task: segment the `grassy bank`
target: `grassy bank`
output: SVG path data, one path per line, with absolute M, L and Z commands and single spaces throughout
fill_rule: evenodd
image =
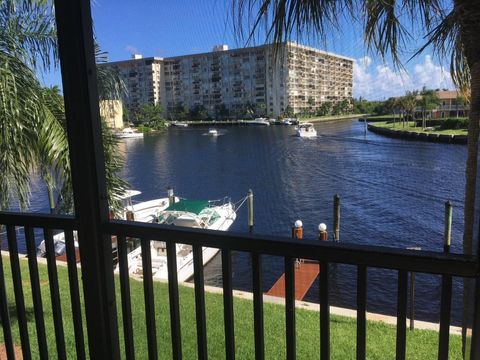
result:
M 386 122 L 374 122 L 374 126 L 386 128 L 394 130 L 415 132 L 422 133 L 436 134 L 451 135 L 467 135 L 467 129 L 457 129 L 435 130 L 425 130 L 421 127 L 417 127 L 415 122 L 406 122 L 405 125 L 399 122 L 394 123 Z
M 282 305 L 264 304 L 265 326 L 265 347 L 266 359 L 285 359 L 285 309 Z M 236 349 L 238 359 L 254 359 L 253 316 L 253 305 L 251 301 L 234 298 Z M 297 359 L 313 359 L 319 357 L 319 314 L 313 311 L 297 310 L 296 314 L 297 328 Z M 206 310 L 209 359 L 224 359 L 223 300 L 222 295 L 206 293 Z M 355 358 L 356 320 L 344 317 L 331 316 L 331 359 L 348 359 Z M 180 286 L 180 302 L 183 354 L 186 359 L 196 359 L 196 339 L 194 289 Z M 162 359 L 171 359 L 169 304 L 167 284 L 155 283 L 154 287 L 156 323 L 158 348 Z M 372 359 L 395 359 L 395 328 L 376 322 L 369 322 L 367 326 L 367 358 Z M 147 348 L 143 286 L 142 282 L 131 280 L 131 296 L 136 356 L 140 359 L 147 358 Z M 407 333 L 407 359 L 429 359 L 437 357 L 438 333 L 432 331 L 417 330 Z M 68 283 L 67 269 L 60 265 L 58 269 L 62 306 L 62 310 L 68 358 L 75 358 L 75 349 Z M 39 265 L 47 339 L 50 357 L 55 358 L 55 341 L 46 265 Z M 33 309 L 27 262 L 22 260 L 21 265 L 32 352 L 37 350 Z M 3 261 L 14 334 L 15 343 L 20 344 L 18 328 L 16 321 L 9 257 L 3 257 Z M 461 359 L 461 342 L 459 336 L 451 336 L 450 349 L 450 359 Z M 120 305 L 119 277 L 115 277 L 118 308 Z M 123 349 L 122 319 L 119 311 L 120 344 Z M 38 358 L 38 354 L 34 353 L 34 358 Z

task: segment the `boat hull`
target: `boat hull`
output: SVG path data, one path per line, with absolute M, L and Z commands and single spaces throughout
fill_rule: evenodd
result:
M 176 244 L 177 277 L 179 282 L 184 282 L 189 280 L 194 274 L 193 252 L 191 246 L 178 243 Z M 150 241 L 152 265 L 152 277 L 155 279 L 168 280 L 168 274 L 167 259 L 164 242 L 159 241 Z M 216 207 L 211 207 L 220 214 L 220 217 L 212 224 L 204 229 L 223 231 L 227 231 L 236 219 L 236 214 L 231 203 Z M 128 260 L 129 272 L 134 275 L 143 275 L 141 252 L 141 248 L 137 248 L 128 254 Z M 219 248 L 214 248 L 202 247 L 203 266 L 214 258 L 219 251 Z M 198 228 L 198 226 L 187 226 L 189 227 Z

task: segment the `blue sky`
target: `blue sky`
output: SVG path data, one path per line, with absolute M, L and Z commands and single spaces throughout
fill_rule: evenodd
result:
M 146 0 L 142 1 L 110 0 L 94 0 L 92 7 L 95 31 L 99 43 L 103 51 L 108 51 L 110 61 L 129 59 L 132 53 L 140 53 L 146 56 L 154 56 L 163 57 L 196 53 L 210 51 L 215 44 L 227 44 L 231 48 L 241 47 L 246 45 L 234 31 L 232 18 L 231 1 L 211 0 L 190 1 L 186 0 Z M 407 90 L 426 86 L 430 88 L 452 88 L 448 67 L 442 68 L 438 59 L 433 58 L 428 50 L 405 65 L 406 71 L 395 71 L 390 63 L 384 63 L 378 58 L 367 53 L 363 43 L 362 33 L 358 27 L 343 20 L 342 33 L 332 33 L 326 41 L 318 41 L 311 37 L 302 39 L 301 43 L 356 59 L 354 67 L 354 96 L 370 99 L 381 99 L 402 94 Z M 56 72 L 43 75 L 43 80 L 46 85 L 60 84 L 60 75 Z M 412 39 L 412 43 L 415 44 L 422 39 Z M 259 39 L 256 44 L 261 43 L 264 39 Z M 406 55 L 404 61 L 411 56 Z

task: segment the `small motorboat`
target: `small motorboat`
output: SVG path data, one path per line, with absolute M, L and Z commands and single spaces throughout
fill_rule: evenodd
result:
M 188 124 L 183 122 L 172 122 L 171 125 L 177 127 L 188 127 Z
M 215 129 L 209 129 L 208 134 L 208 135 L 213 136 L 218 136 L 219 134 L 217 130 Z
M 124 128 L 121 132 L 117 132 L 115 135 L 119 138 L 143 138 L 145 134 L 137 132 L 133 129 L 129 127 L 126 128 Z
M 297 136 L 302 137 L 309 138 L 318 136 L 317 135 L 317 133 L 315 129 L 313 124 L 305 122 L 306 123 L 302 123 L 295 128 Z
M 265 118 L 255 118 L 257 119 L 249 120 L 241 120 L 237 121 L 241 124 L 250 125 L 270 126 L 270 122 Z

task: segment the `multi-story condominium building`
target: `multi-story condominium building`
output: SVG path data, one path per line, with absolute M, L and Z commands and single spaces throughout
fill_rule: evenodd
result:
M 130 111 L 135 111 L 141 103 L 160 103 L 168 114 L 172 115 L 179 105 L 191 109 L 202 107 L 212 116 L 244 117 L 249 111 L 259 115 L 277 116 L 290 111 L 297 113 L 313 110 L 325 102 L 338 102 L 352 97 L 353 59 L 288 42 L 275 51 L 272 45 L 268 45 L 230 50 L 224 45 L 215 47 L 213 52 L 164 58 L 142 58 L 138 54 L 131 60 L 109 63 L 102 66 L 114 66 L 125 82 L 129 95 L 125 102 Z

